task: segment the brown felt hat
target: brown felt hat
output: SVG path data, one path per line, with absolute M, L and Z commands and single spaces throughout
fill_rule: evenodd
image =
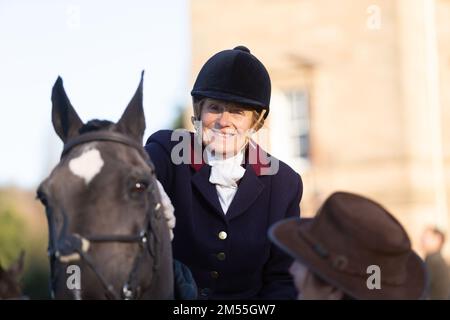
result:
M 293 218 L 283 220 L 273 225 L 269 231 L 269 236 L 272 241 L 291 256 L 307 266 L 309 270 L 328 283 L 338 288 L 355 299 L 418 299 L 425 298 L 426 274 L 424 263 L 418 255 L 412 250 L 409 238 L 403 227 L 389 212 L 376 202 L 358 195 L 344 192 L 337 192 L 328 197 L 314 219 L 305 219 Z M 374 265 L 379 266 L 381 289 L 369 289 L 367 282 L 372 273 L 369 267 Z

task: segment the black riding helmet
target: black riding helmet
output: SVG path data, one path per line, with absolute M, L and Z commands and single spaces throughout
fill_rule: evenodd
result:
M 249 49 L 243 46 L 238 46 L 231 50 L 225 50 L 218 53 L 211 57 L 205 64 L 200 71 L 195 82 L 191 95 L 197 99 L 204 97 L 247 105 L 252 107 L 259 112 L 266 110 L 264 117 L 265 119 L 269 112 L 270 99 L 271 93 L 271 84 L 269 75 L 265 67 L 255 56 L 251 54 Z

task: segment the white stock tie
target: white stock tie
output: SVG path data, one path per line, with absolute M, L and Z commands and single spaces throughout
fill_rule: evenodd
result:
M 241 165 L 244 155 L 243 150 L 233 157 L 225 159 L 221 159 L 214 157 L 207 149 L 207 161 L 211 168 L 211 172 L 209 180 L 212 184 L 215 184 L 220 204 L 225 214 L 226 214 L 231 203 L 237 191 L 238 186 L 237 183 L 243 176 L 246 170 Z

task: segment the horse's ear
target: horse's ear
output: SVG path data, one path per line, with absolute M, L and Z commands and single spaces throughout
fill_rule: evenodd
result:
M 141 79 L 138 87 L 134 95 L 120 119 L 117 124 L 117 127 L 119 131 L 132 137 L 142 144 L 142 141 L 146 126 L 145 122 L 145 118 L 143 108 L 143 82 L 144 70 L 141 74 Z
M 52 122 L 55 130 L 58 135 L 64 143 L 71 138 L 79 134 L 77 130 L 82 127 L 83 123 L 79 117 L 75 110 L 72 106 L 67 96 L 63 86 L 63 81 L 59 76 L 53 87 L 52 92 Z

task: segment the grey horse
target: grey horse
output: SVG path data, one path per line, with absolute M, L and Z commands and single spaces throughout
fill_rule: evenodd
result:
M 143 72 L 140 83 L 135 94 L 117 123 L 103 120 L 92 120 L 84 124 L 72 106 L 65 92 L 62 80 L 59 76 L 52 90 L 52 121 L 54 129 L 65 145 L 60 161 L 48 177 L 38 187 L 37 196 L 46 208 L 49 236 L 48 250 L 51 272 L 50 286 L 54 299 L 172 299 L 174 290 L 173 267 L 169 230 L 163 214 L 153 165 L 142 146 L 142 140 L 145 129 L 145 121 L 143 109 Z

